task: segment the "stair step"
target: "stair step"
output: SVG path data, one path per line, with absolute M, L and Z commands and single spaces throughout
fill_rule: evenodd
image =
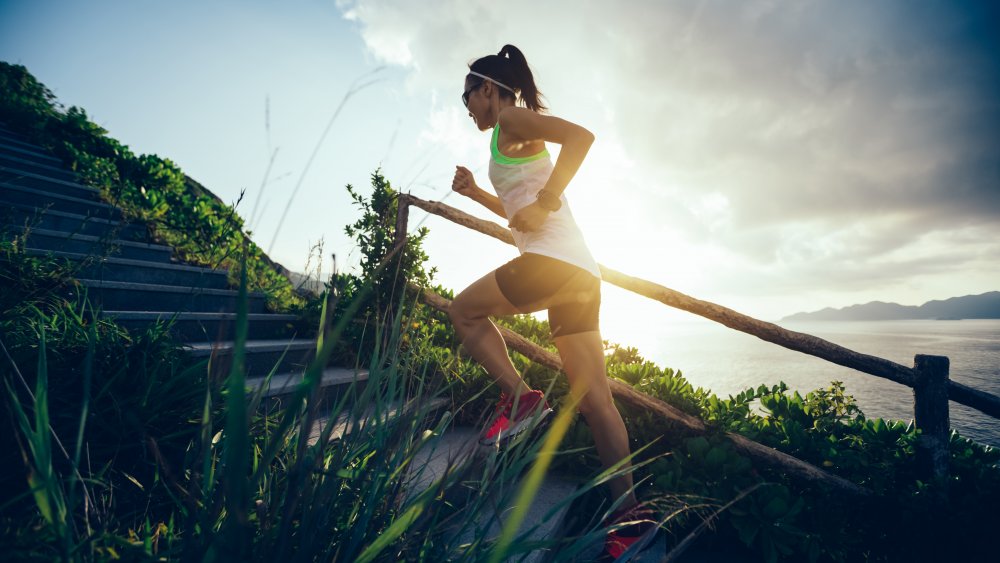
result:
M 199 312 L 232 312 L 236 310 L 239 293 L 237 290 L 188 287 L 120 281 L 77 279 L 87 290 L 88 298 L 95 307 L 124 311 L 132 310 L 143 311 L 148 309 Z M 263 313 L 265 309 L 265 295 L 261 292 L 252 292 L 248 294 L 247 305 L 249 313 Z
M 172 251 L 172 247 L 168 246 L 123 240 L 119 239 L 111 240 L 105 240 L 95 236 L 75 234 L 44 229 L 33 228 L 28 231 L 27 240 L 25 246 L 29 248 L 101 255 L 115 255 L 124 258 L 169 263 Z M 23 227 L 16 225 L 1 225 L 0 230 L 17 233 L 23 231 Z
M 275 340 L 247 340 L 245 344 L 245 360 L 247 379 L 263 377 L 275 369 L 278 373 L 291 372 L 303 372 L 315 355 L 316 341 L 304 339 L 300 340 Z M 213 373 L 228 373 L 233 359 L 236 344 L 232 341 L 192 343 L 186 345 L 191 356 L 197 358 L 212 358 Z
M 215 289 L 229 289 L 227 271 L 206 268 L 174 263 L 163 263 L 112 257 L 99 258 L 89 254 L 29 249 L 25 249 L 28 254 L 37 255 L 49 254 L 58 258 L 63 258 L 80 263 L 80 269 L 75 272 L 75 277 L 107 281 L 126 281 L 142 283 Z M 92 258 L 88 264 L 84 264 L 88 258 Z
M 369 374 L 368 370 L 342 367 L 328 367 L 323 370 L 317 391 L 320 409 L 338 404 L 345 392 L 361 393 L 366 386 Z M 263 392 L 262 399 L 258 408 L 259 412 L 276 413 L 281 410 L 292 397 L 304 378 L 304 370 L 295 370 L 288 372 L 276 372 Z M 267 373 L 247 378 L 246 383 L 249 393 L 254 393 L 264 386 Z
M 35 189 L 40 191 L 56 193 L 91 201 L 102 201 L 100 190 L 77 182 L 53 177 L 21 168 L 4 165 L 0 165 L 0 181 L 8 185 Z
M 171 333 L 185 342 L 212 342 L 235 338 L 235 313 L 178 312 L 146 311 L 120 311 L 106 310 L 101 313 L 102 318 L 113 319 L 120 325 L 130 330 L 143 330 L 151 324 L 159 321 L 165 323 L 172 320 Z M 248 338 L 259 339 L 269 338 L 274 339 L 286 337 L 296 328 L 297 316 L 288 314 L 249 314 L 248 319 Z
M 323 371 L 319 385 L 322 389 L 346 385 L 356 382 L 361 383 L 368 379 L 369 370 L 338 367 L 327 367 Z M 277 397 L 292 394 L 304 378 L 304 372 L 294 372 L 276 373 L 271 379 L 267 388 L 263 393 L 263 397 Z M 246 383 L 250 391 L 255 391 L 265 385 L 266 373 L 265 375 L 247 378 Z
M 35 163 L 44 164 L 55 166 L 64 166 L 61 160 L 42 151 L 41 147 L 30 148 L 25 147 L 23 143 L 19 145 L 12 143 L 6 139 L 0 139 L 0 152 L 4 152 Z
M 0 142 L 2 142 L 45 153 L 46 151 L 36 143 L 29 141 L 27 137 L 9 130 L 0 128 Z
M 111 221 L 97 217 L 80 215 L 66 212 L 20 204 L 7 204 L 0 211 L 0 223 L 14 225 L 30 225 L 35 228 L 101 237 L 110 236 L 117 229 L 117 238 L 130 241 L 143 242 L 148 240 L 149 236 L 145 225 L 130 224 L 119 221 Z
M 361 415 L 360 421 L 354 420 L 350 412 L 341 412 L 333 422 L 334 428 L 329 437 L 331 441 L 340 438 L 363 427 L 375 417 L 374 407 L 367 406 Z M 444 398 L 434 398 L 421 405 L 417 405 L 412 400 L 403 406 L 397 405 L 389 406 L 381 415 L 383 422 L 404 413 L 419 407 L 431 412 L 450 405 L 450 399 Z M 311 426 L 307 442 L 310 446 L 316 444 L 321 436 L 323 428 L 331 421 L 330 414 L 318 416 Z
M 0 150 L 0 165 L 11 167 L 49 176 L 74 182 L 78 181 L 78 177 L 76 173 L 66 167 L 60 162 L 59 164 L 51 163 L 43 163 L 32 161 L 22 157 L 19 153 L 9 152 Z
M 0 181 L 0 205 L 7 204 L 17 204 L 26 205 L 37 208 L 46 208 L 80 215 L 104 218 L 110 220 L 120 220 L 124 217 L 120 209 L 106 203 L 90 199 L 82 199 L 69 194 L 47 191 L 15 185 Z

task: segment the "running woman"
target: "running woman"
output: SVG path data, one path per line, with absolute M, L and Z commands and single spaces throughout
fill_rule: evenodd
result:
M 489 177 L 497 196 L 480 188 L 468 168 L 457 166 L 452 189 L 476 201 L 507 220 L 520 255 L 470 285 L 454 298 L 448 314 L 464 347 L 487 371 L 502 390 L 494 417 L 481 434 L 480 443 L 490 445 L 524 431 L 552 412 L 542 392 L 528 387 L 511 362 L 502 336 L 489 317 L 529 313 L 547 309 L 552 336 L 573 392 L 580 397 L 578 408 L 592 431 L 596 449 L 605 468 L 630 455 L 627 430 L 614 403 L 606 375 L 603 343 L 599 329 L 601 272 L 574 219 L 564 192 L 594 142 L 594 135 L 581 126 L 547 114 L 526 59 L 516 47 L 506 44 L 497 55 L 488 55 L 473 62 L 465 78 L 462 100 L 480 132 L 492 129 Z M 649 517 L 651 513 L 638 505 L 630 473 L 608 483 L 614 498 L 625 497 L 620 509 L 611 517 L 615 523 Z M 614 558 L 656 526 L 646 520 L 608 535 L 604 556 Z M 562 145 L 554 166 L 546 149 L 545 142 Z

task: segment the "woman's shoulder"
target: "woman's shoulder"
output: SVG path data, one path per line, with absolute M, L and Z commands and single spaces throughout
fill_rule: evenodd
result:
M 521 129 L 525 125 L 537 120 L 543 116 L 528 108 L 516 106 L 507 106 L 499 111 L 498 116 L 498 124 L 500 128 L 509 131 Z
M 576 137 L 590 137 L 592 142 L 593 134 L 581 126 L 577 124 L 558 117 L 546 114 L 541 114 L 530 109 L 516 106 L 509 106 L 502 109 L 498 114 L 498 127 L 504 131 L 504 137 L 516 141 L 525 141 L 529 142 L 538 140 L 563 144 Z
M 521 119 L 528 118 L 539 115 L 537 112 L 528 108 L 519 106 L 507 106 L 499 110 L 498 116 L 500 120 Z

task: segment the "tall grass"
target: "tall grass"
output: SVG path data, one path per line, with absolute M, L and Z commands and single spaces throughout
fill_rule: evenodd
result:
M 24 404 L 9 378 L 5 378 L 5 395 L 15 419 L 32 498 L 46 533 L 33 536 L 45 542 L 25 555 L 87 561 L 125 558 L 138 560 L 371 561 L 423 560 L 490 561 L 522 559 L 533 551 L 547 554 L 549 561 L 575 561 L 588 543 L 601 540 L 604 531 L 593 526 L 584 538 L 538 538 L 539 524 L 524 526 L 524 506 L 535 494 L 574 411 L 572 402 L 565 406 L 545 433 L 520 439 L 502 449 L 483 449 L 471 443 L 474 453 L 452 463 L 442 475 L 424 484 L 424 455 L 440 447 L 460 405 L 440 404 L 450 385 L 422 369 L 400 368 L 417 365 L 400 357 L 401 320 L 417 305 L 400 295 L 393 322 L 375 325 L 368 380 L 354 383 L 336 399 L 323 396 L 320 379 L 334 346 L 365 296 L 357 295 L 340 318 L 329 320 L 324 304 L 317 355 L 305 370 L 303 379 L 276 417 L 258 411 L 263 387 L 248 395 L 243 358 L 247 332 L 246 273 L 241 274 L 235 359 L 221 389 L 214 389 L 211 378 L 205 378 L 201 399 L 200 414 L 180 465 L 159 451 L 155 436 L 148 443 L 157 460 L 157 480 L 172 501 L 165 505 L 154 503 L 132 523 L 124 524 L 108 517 L 93 522 L 87 515 L 97 504 L 113 514 L 117 498 L 103 471 L 93 471 L 83 460 L 95 434 L 88 426 L 89 391 L 83 397 L 72 456 L 55 450 L 48 398 L 50 377 L 45 322 L 39 323 L 35 394 Z M 619 465 L 595 477 L 547 511 L 550 519 L 590 490 L 627 471 Z M 519 507 L 507 518 L 499 537 L 490 532 L 496 504 Z M 93 376 L 96 333 L 91 327 L 84 369 L 86 390 Z M 57 456 L 65 457 L 66 472 L 57 472 L 52 461 Z M 92 496 L 76 493 L 86 483 Z M 137 488 L 151 487 L 134 480 Z

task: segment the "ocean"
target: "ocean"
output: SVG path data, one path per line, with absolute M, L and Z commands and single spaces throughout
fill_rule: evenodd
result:
M 804 396 L 808 391 L 826 387 L 834 380 L 842 381 L 848 394 L 853 395 L 859 407 L 867 417 L 910 421 L 913 417 L 913 394 L 909 387 L 784 348 L 704 319 L 694 317 L 645 332 L 642 338 L 630 340 L 644 358 L 680 371 L 693 386 L 708 388 L 722 398 L 761 384 L 773 385 L 781 380 Z M 814 335 L 855 351 L 880 357 L 911 367 L 916 353 L 949 356 L 951 380 L 1000 396 L 1000 320 L 985 320 L 923 320 L 844 322 L 837 321 L 777 323 L 785 328 Z M 969 407 L 950 401 L 949 412 L 951 427 L 961 435 L 1000 448 L 1000 421 Z

